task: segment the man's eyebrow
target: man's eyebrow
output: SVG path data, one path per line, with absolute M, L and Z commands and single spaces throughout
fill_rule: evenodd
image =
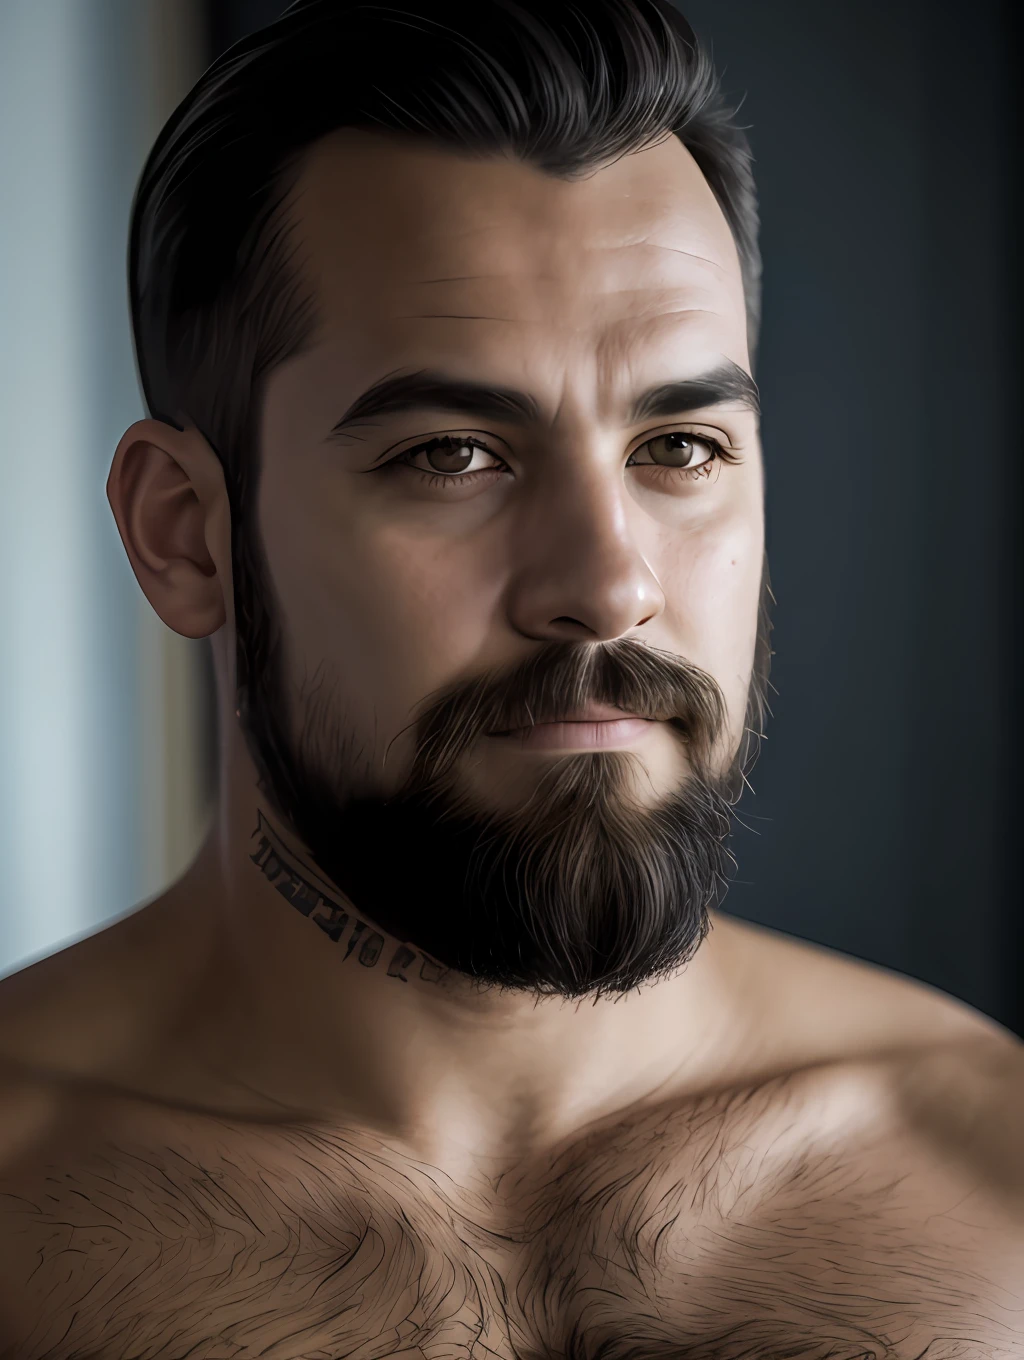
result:
M 454 378 L 436 370 L 420 370 L 412 373 L 387 376 L 370 386 L 352 404 L 331 430 L 328 438 L 344 436 L 359 426 L 372 424 L 380 419 L 415 410 L 447 411 L 484 420 L 524 425 L 540 422 L 541 412 L 536 398 L 521 390 Z M 700 409 L 733 403 L 760 416 L 759 389 L 751 376 L 741 366 L 727 359 L 702 375 L 661 383 L 635 396 L 627 415 L 627 422 L 633 424 L 647 419 L 679 417 Z
M 673 417 L 704 408 L 733 404 L 760 416 L 759 390 L 752 376 L 732 360 L 724 359 L 715 368 L 695 377 L 672 381 L 649 388 L 635 398 L 628 415 L 628 423 L 634 423 L 656 417 Z

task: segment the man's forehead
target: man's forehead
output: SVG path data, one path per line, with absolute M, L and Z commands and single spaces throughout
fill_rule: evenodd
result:
M 470 305 L 485 305 L 489 293 L 500 310 L 512 298 L 529 308 L 531 295 L 633 296 L 628 310 L 643 312 L 645 292 L 660 311 L 658 294 L 693 290 L 717 295 L 719 307 L 743 306 L 738 255 L 722 211 L 688 150 L 673 136 L 576 181 L 563 181 L 520 161 L 493 156 L 475 157 L 389 135 L 346 130 L 323 139 L 308 152 L 293 203 L 293 218 L 303 263 L 329 312 L 346 303 L 356 306 L 384 292 L 404 292 L 413 311 L 462 296 Z

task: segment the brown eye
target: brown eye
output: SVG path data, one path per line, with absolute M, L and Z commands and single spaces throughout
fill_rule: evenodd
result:
M 491 453 L 483 443 L 468 436 L 446 436 L 437 437 L 406 451 L 399 457 L 401 461 L 423 472 L 431 472 L 442 475 L 455 476 L 465 473 L 473 461 L 474 455 L 479 452 Z M 412 462 L 420 459 L 418 467 Z
M 688 470 L 713 462 L 718 455 L 718 449 L 714 440 L 683 432 L 672 432 L 651 438 L 641 448 L 649 450 L 655 465 Z
M 464 472 L 471 462 L 476 451 L 472 444 L 467 441 L 445 437 L 425 446 L 420 452 L 426 458 L 431 470 L 444 473 L 458 474 Z

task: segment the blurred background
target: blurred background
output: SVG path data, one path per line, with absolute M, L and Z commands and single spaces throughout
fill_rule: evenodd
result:
M 1024 1034 L 1024 940 L 1018 888 L 1021 500 L 1018 135 L 1010 5 L 994 0 L 679 0 L 713 54 L 750 130 L 762 202 L 766 312 L 757 375 L 763 393 L 769 551 L 776 599 L 773 716 L 732 847 L 739 863 L 729 911 L 928 981 Z M 213 795 L 213 728 L 208 647 L 176 637 L 155 618 L 136 584 L 105 500 L 104 482 L 119 435 L 142 411 L 133 364 L 124 277 L 129 207 L 142 162 L 162 122 L 211 58 L 285 7 L 275 0 L 0 0 L 0 380 L 4 495 L 0 499 L 0 850 L 5 875 L 0 924 L 0 973 L 8 973 L 94 930 L 164 889 L 198 847 Z

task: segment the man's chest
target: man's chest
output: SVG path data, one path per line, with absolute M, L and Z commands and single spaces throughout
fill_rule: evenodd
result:
M 109 1144 L 74 1166 L 52 1164 L 30 1184 L 5 1188 L 5 1256 L 23 1287 L 2 1301 L 12 1322 L 18 1360 L 325 1360 L 670 1360 L 842 1360 L 919 1355 L 892 1293 L 892 1275 L 866 1245 L 860 1274 L 844 1239 L 839 1177 L 831 1215 L 822 1211 L 823 1178 L 798 1167 L 788 1174 L 717 1120 L 680 1157 L 648 1128 L 572 1149 L 538 1172 L 460 1188 L 430 1166 L 403 1161 L 363 1136 L 291 1130 L 244 1142 L 231 1133 Z M 772 1215 L 769 1202 L 789 1175 L 786 1212 Z M 873 1213 L 861 1189 L 860 1214 Z M 935 1349 L 928 1360 L 961 1354 Z

